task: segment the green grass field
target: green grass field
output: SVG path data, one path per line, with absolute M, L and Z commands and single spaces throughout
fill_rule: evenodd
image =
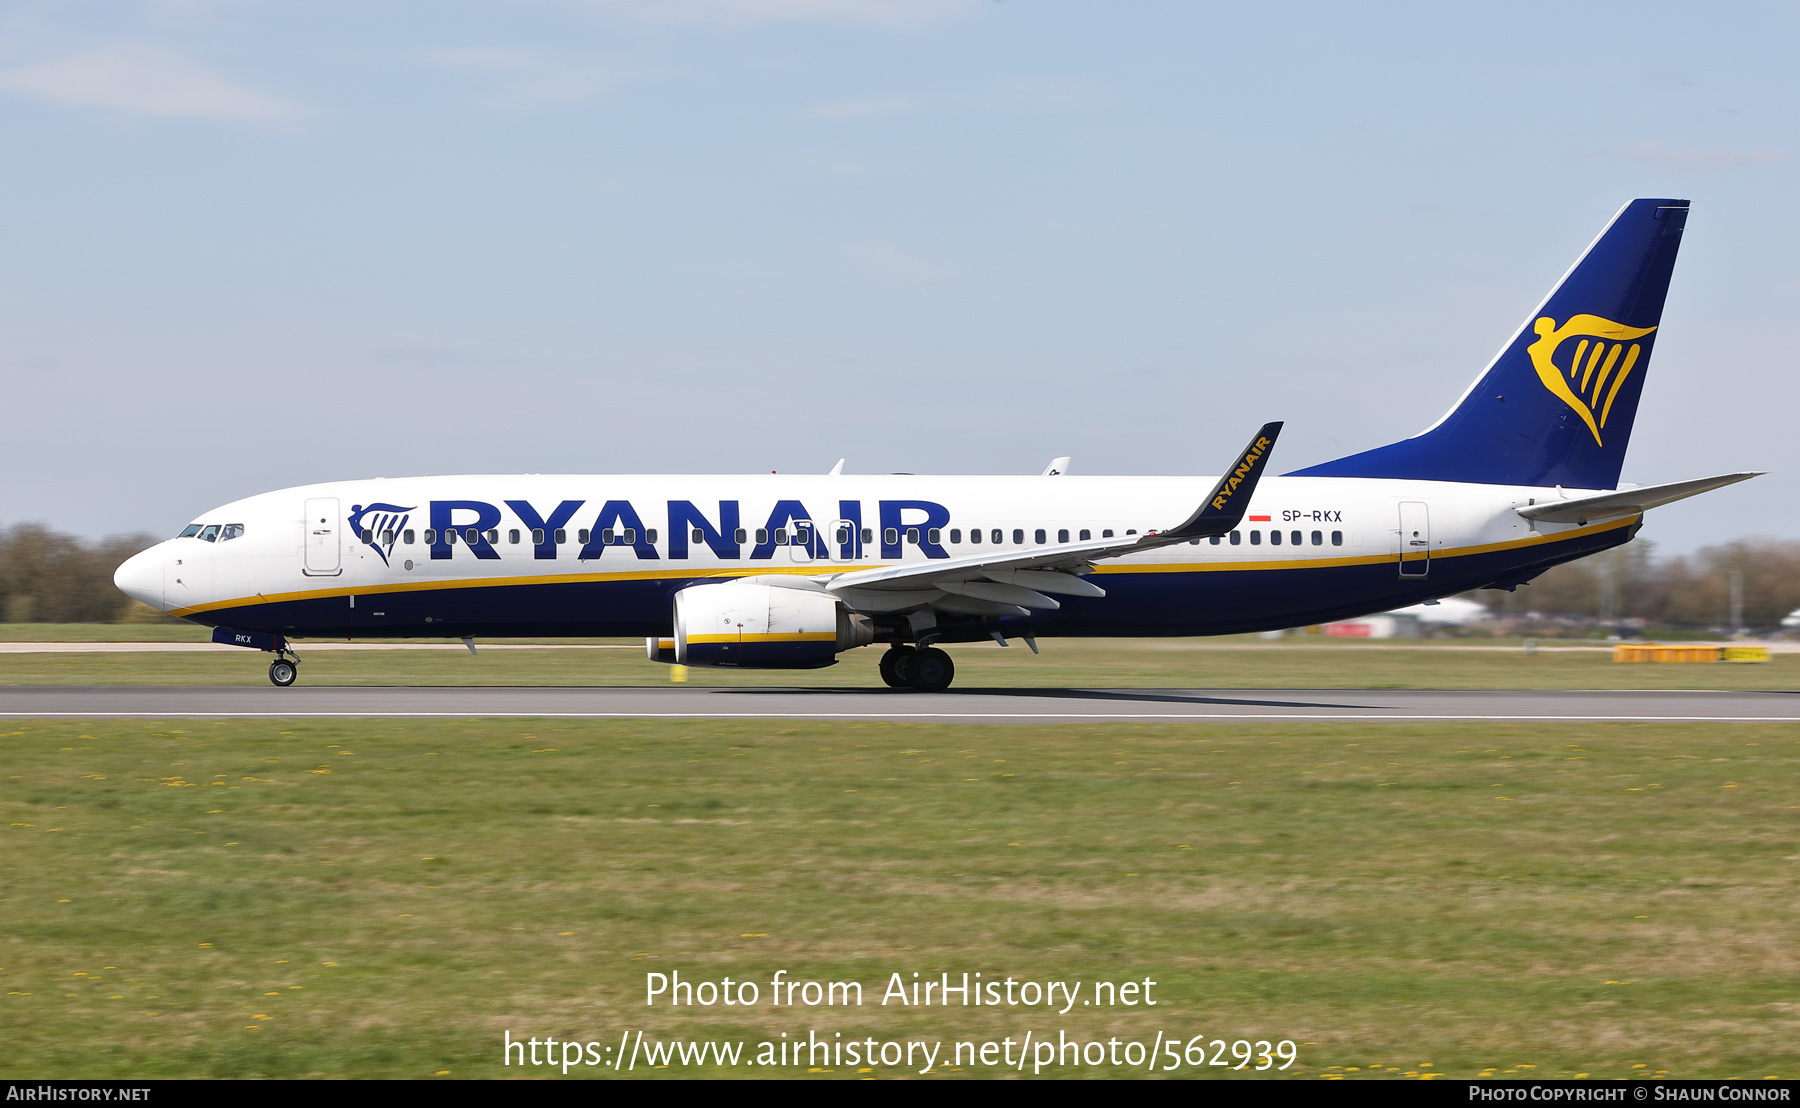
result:
M 475 720 L 452 722 L 16 723 L 6 726 L 0 883 L 0 1077 L 274 1076 L 501 1077 L 501 1034 L 608 1043 L 637 1028 L 649 1039 L 910 1038 L 977 1040 L 1066 1032 L 1073 1039 L 1290 1039 L 1301 1045 L 1293 1075 L 1790 1076 L 1800 1069 L 1800 935 L 1795 838 L 1800 829 L 1800 727 L 1789 725 L 1136 725 L 1027 727 Z M 964 972 L 1032 980 L 1155 979 L 1155 1009 L 883 1008 L 876 1003 L 889 974 Z M 764 981 L 763 1003 L 747 1009 L 644 1007 L 645 973 L 680 971 L 686 978 Z M 864 1008 L 771 1008 L 765 983 L 779 968 L 795 978 L 862 982 Z

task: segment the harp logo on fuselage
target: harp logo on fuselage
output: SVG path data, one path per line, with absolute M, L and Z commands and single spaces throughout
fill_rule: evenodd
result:
M 353 505 L 348 521 L 353 537 L 367 544 L 387 563 L 398 535 L 410 519 L 410 515 L 416 508 L 383 503 L 372 503 L 367 505 Z
M 1560 328 L 1550 316 L 1536 319 L 1533 331 L 1540 337 L 1527 348 L 1533 365 L 1544 386 L 1576 412 L 1591 432 L 1597 445 L 1604 446 L 1601 433 L 1624 383 L 1640 360 L 1642 345 L 1634 341 L 1654 331 L 1655 327 L 1633 328 L 1594 315 L 1580 314 L 1569 317 Z

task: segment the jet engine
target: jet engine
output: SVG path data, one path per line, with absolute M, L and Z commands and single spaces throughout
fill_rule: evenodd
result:
M 850 613 L 835 596 L 806 581 L 778 578 L 772 581 L 751 579 L 685 588 L 675 594 L 673 660 L 678 664 L 693 666 L 731 666 L 749 668 L 820 668 L 834 664 L 837 653 L 873 642 L 873 628 L 867 618 Z

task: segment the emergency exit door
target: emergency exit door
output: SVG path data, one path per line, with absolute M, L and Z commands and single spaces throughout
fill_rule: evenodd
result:
M 1401 502 L 1399 506 L 1399 576 L 1404 577 L 1425 577 L 1429 574 L 1431 544 L 1428 506 L 1422 502 Z
M 303 525 L 304 547 L 303 573 L 312 576 L 333 576 L 341 573 L 341 565 L 338 502 L 336 498 L 306 499 Z

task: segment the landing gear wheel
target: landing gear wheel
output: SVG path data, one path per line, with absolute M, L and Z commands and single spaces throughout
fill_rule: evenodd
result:
M 880 662 L 880 674 L 884 683 L 893 688 L 911 688 L 910 674 L 915 651 L 912 647 L 895 646 L 886 651 L 882 656 Z
M 297 662 L 282 657 L 272 662 L 269 668 L 269 680 L 278 687 L 289 687 L 295 683 L 298 673 Z
M 911 661 L 909 677 L 913 689 L 923 692 L 941 692 L 951 685 L 954 675 L 954 664 L 949 654 L 933 646 L 915 652 Z

